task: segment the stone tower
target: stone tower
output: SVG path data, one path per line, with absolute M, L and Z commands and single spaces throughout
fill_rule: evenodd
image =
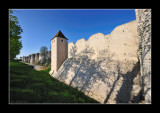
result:
M 67 59 L 68 55 L 68 45 L 67 40 L 68 40 L 63 34 L 60 30 L 56 33 L 56 34 L 51 40 L 51 69 L 50 73 L 51 75 L 55 72 L 57 72 L 60 67 L 65 60 Z

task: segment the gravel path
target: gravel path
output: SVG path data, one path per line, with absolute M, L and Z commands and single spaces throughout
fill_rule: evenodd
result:
M 39 71 L 42 70 L 47 69 L 43 66 L 37 65 L 28 63 L 24 63 L 26 64 L 34 66 L 34 69 Z

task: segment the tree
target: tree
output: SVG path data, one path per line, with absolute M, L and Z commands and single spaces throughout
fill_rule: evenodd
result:
M 20 53 L 20 49 L 22 48 L 22 42 L 18 39 L 23 38 L 19 35 L 23 32 L 23 29 L 19 26 L 21 25 L 17 25 L 19 24 L 18 19 L 17 17 L 12 15 L 13 11 L 11 10 L 9 10 L 9 39 L 10 37 L 9 42 L 9 48 L 10 56 L 10 60 L 14 60 L 14 59 L 16 56 L 17 55 Z
M 45 46 L 43 46 L 40 48 L 40 52 L 45 58 L 45 55 L 48 50 L 49 49 Z
M 42 56 L 42 57 L 41 61 L 40 61 L 42 65 L 46 62 L 46 56 L 47 50 L 48 50 L 46 46 L 42 46 L 40 49 L 40 53 Z

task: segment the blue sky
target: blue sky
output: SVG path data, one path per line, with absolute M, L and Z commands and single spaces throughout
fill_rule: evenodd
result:
M 50 51 L 50 41 L 58 31 L 59 30 L 61 30 L 64 35 L 69 39 L 68 43 L 72 42 L 76 43 L 76 41 L 82 38 L 88 40 L 89 37 L 94 34 L 98 33 L 102 33 L 106 35 L 111 33 L 116 26 L 117 28 L 117 26 L 131 21 L 136 20 L 135 14 L 135 10 L 133 9 L 12 9 L 14 10 L 13 15 L 17 16 L 19 23 L 23 30 L 23 33 L 21 34 L 22 38 L 21 37 L 23 47 L 21 50 L 19 55 L 17 55 L 18 58 L 22 56 L 27 56 L 33 53 L 39 53 L 42 46 L 46 46 Z

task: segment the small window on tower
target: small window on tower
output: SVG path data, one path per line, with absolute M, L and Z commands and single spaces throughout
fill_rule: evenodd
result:
M 64 41 L 62 40 L 61 40 L 62 42 Z

